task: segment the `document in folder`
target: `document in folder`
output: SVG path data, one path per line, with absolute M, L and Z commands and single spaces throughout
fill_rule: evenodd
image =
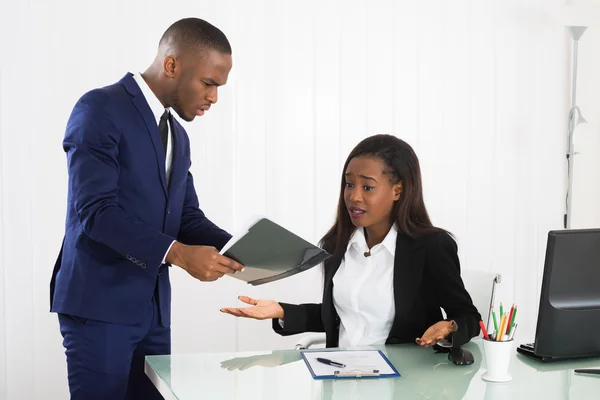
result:
M 252 285 L 258 285 L 279 280 L 309 269 L 319 264 L 330 257 L 329 253 L 314 245 L 266 218 L 262 217 L 251 223 L 246 231 L 233 237 L 223 248 L 220 253 L 239 262 L 245 266 L 244 272 L 238 272 L 229 276 L 248 282 Z
M 326 351 L 302 351 L 301 354 L 308 368 L 314 379 L 332 379 L 355 378 L 393 378 L 400 377 L 400 374 L 381 350 L 328 350 Z

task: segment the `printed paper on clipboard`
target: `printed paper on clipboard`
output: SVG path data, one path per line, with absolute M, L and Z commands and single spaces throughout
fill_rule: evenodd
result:
M 360 378 L 364 379 L 371 378 L 391 378 L 400 377 L 401 375 L 384 354 L 379 350 L 342 350 L 338 351 L 302 351 L 301 354 L 310 372 L 314 379 L 353 379 Z M 334 361 L 337 364 L 342 364 L 342 367 L 327 364 L 317 361 L 318 358 Z

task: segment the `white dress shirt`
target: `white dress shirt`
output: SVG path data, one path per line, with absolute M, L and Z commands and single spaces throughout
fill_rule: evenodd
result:
M 395 316 L 394 291 L 393 283 L 394 271 L 394 263 L 397 233 L 397 228 L 394 224 L 381 243 L 376 245 L 371 248 L 369 257 L 365 257 L 365 252 L 369 252 L 363 228 L 358 228 L 351 237 L 343 260 L 333 279 L 333 300 L 335 308 L 340 318 L 339 339 L 339 347 L 349 347 L 384 344 L 389 335 Z
M 135 73 L 133 76 L 148 104 L 155 118 L 157 128 L 163 114 L 166 109 L 154 93 L 141 75 L 141 73 Z M 172 166 L 172 156 L 173 144 L 172 137 L 172 128 L 169 121 L 167 125 L 168 128 L 166 161 L 165 168 L 166 172 L 167 186 L 169 184 Z M 173 241 L 167 250 L 162 261 L 163 265 L 166 261 L 166 257 L 172 246 L 175 241 Z

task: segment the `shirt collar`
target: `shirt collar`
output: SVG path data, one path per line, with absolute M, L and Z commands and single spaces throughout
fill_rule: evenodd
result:
M 382 243 L 383 245 L 390 253 L 393 257 L 395 254 L 396 246 L 398 231 L 398 229 L 395 223 L 394 223 Z
M 141 73 L 135 73 L 133 76 L 136 82 L 140 88 L 152 112 L 155 117 L 157 125 L 160 121 L 160 119 L 166 109 L 162 104 L 141 75 Z
M 368 247 L 366 242 L 366 238 L 364 234 L 364 228 L 357 228 L 353 233 L 348 243 L 347 250 L 351 247 L 354 246 L 357 251 L 363 252 L 368 251 Z M 396 224 L 394 223 L 389 231 L 380 245 L 387 249 L 389 253 L 393 256 L 395 255 L 396 245 L 398 230 Z
M 366 251 L 367 249 L 366 239 L 364 233 L 364 228 L 360 227 L 356 229 L 355 230 L 351 236 L 347 247 L 347 250 L 352 247 L 355 247 L 358 251 L 362 250 Z

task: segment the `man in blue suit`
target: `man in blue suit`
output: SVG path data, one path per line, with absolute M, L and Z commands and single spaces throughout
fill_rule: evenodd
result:
M 156 59 L 144 73 L 126 74 L 118 83 L 86 93 L 77 102 L 68 121 L 63 146 L 67 156 L 69 181 L 65 237 L 51 280 L 51 311 L 57 312 L 67 360 L 71 399 L 145 399 L 162 398 L 145 376 L 143 364 L 145 355 L 170 353 L 170 294 L 169 265 L 177 265 L 199 280 L 211 281 L 243 269 L 240 264 L 217 253 L 232 236 L 211 222 L 200 209 L 190 169 L 191 162 L 189 137 L 181 124 L 169 114 L 173 109 L 185 122 L 201 116 L 218 100 L 218 87 L 225 84 L 232 66 L 231 47 L 225 35 L 218 28 L 200 19 L 188 18 L 176 22 L 167 29 L 160 41 Z

